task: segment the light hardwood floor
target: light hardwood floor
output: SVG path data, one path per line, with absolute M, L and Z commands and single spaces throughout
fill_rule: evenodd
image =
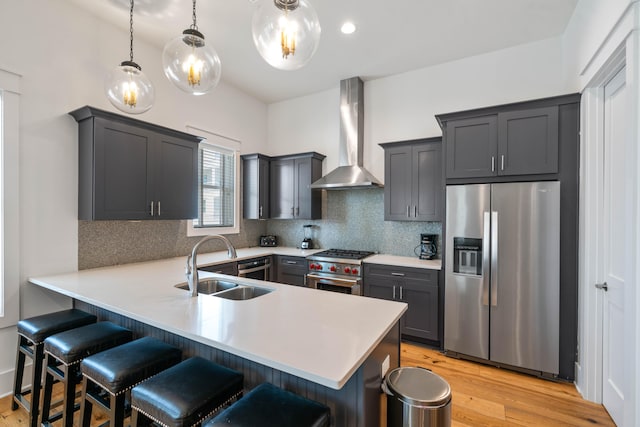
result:
M 431 370 L 448 381 L 452 389 L 452 423 L 453 427 L 472 426 L 602 426 L 613 426 L 614 424 L 602 406 L 585 401 L 579 396 L 573 384 L 543 380 L 527 375 L 446 357 L 439 352 L 422 346 L 402 342 L 401 351 L 401 366 L 421 366 Z M 0 427 L 27 426 L 27 418 L 24 410 L 11 411 L 11 397 L 0 398 Z M 94 410 L 94 415 L 99 414 L 92 425 L 98 425 L 105 421 L 98 410 Z
M 596 425 L 615 426 L 603 406 L 588 402 L 581 398 L 573 384 L 546 380 L 523 374 L 448 357 L 437 351 L 413 344 L 403 343 L 401 349 L 401 366 L 423 366 L 444 378 L 449 384 L 452 390 L 452 423 L 453 427 L 472 426 L 590 426 Z

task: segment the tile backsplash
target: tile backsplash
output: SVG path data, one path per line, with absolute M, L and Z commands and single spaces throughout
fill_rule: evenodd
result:
M 267 220 L 267 233 L 277 235 L 281 246 L 299 247 L 304 235 L 303 225 L 312 224 L 312 236 L 315 247 L 324 248 L 333 248 L 376 251 L 380 253 L 403 256 L 415 256 L 414 249 L 419 245 L 421 233 L 425 233 L 441 235 L 441 222 L 384 221 L 384 191 L 380 188 L 372 189 L 344 190 L 325 191 L 323 195 L 323 220 Z
M 266 221 L 242 220 L 240 234 L 227 236 L 237 248 L 256 246 L 261 234 L 276 234 L 280 246 L 299 247 L 304 235 L 303 224 L 313 224 L 312 235 L 315 247 L 366 250 L 387 254 L 405 256 L 415 256 L 414 249 L 418 246 L 421 233 L 441 235 L 441 222 L 418 222 L 384 221 L 384 189 L 323 191 L 323 220 L 270 220 Z M 168 258 L 187 255 L 201 237 L 187 237 L 187 221 L 78 221 L 78 268 L 83 269 Z M 224 244 L 214 241 L 203 247 L 204 251 L 225 250 Z

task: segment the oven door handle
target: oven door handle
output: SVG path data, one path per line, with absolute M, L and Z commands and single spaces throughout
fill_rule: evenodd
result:
M 309 279 L 318 280 L 325 280 L 333 282 L 337 286 L 345 286 L 342 284 L 349 284 L 346 286 L 351 286 L 356 285 L 360 283 L 360 279 L 341 278 L 321 276 L 309 273 L 305 276 Z
M 239 269 L 238 271 L 238 275 L 243 275 L 258 271 L 267 270 L 271 267 L 271 263 L 266 263 L 268 264 L 264 264 L 257 267 L 246 269 Z

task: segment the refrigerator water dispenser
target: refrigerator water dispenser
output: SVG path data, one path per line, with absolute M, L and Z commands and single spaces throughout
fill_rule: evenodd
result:
M 453 273 L 469 275 L 482 276 L 482 239 L 458 237 L 454 237 L 454 251 Z

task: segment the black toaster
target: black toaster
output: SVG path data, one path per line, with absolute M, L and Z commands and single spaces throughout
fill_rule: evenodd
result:
M 264 247 L 273 247 L 277 246 L 277 237 L 274 235 L 261 235 L 259 239 L 259 246 Z

